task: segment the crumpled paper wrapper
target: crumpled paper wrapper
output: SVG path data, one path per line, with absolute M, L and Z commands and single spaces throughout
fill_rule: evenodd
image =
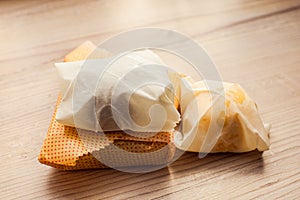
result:
M 98 154 L 103 159 L 107 160 L 114 158 L 111 164 L 119 167 L 157 165 L 163 165 L 172 159 L 176 148 L 172 142 L 173 134 L 172 132 L 162 132 L 150 137 L 134 137 L 121 131 L 108 132 L 104 136 L 99 134 L 96 136 L 92 134 L 90 136 L 86 135 L 94 142 L 92 151 L 86 144 L 82 142 L 82 139 L 88 140 L 89 138 L 81 138 L 75 128 L 58 123 L 55 119 L 57 109 L 61 101 L 61 96 L 59 96 L 46 138 L 41 149 L 38 160 L 42 163 L 57 168 L 67 170 L 87 169 L 98 168 L 108 168 L 96 158 Z M 87 58 L 93 51 L 93 56 L 98 57 L 103 55 L 103 50 L 97 51 L 95 46 L 90 42 L 86 42 L 80 46 L 65 57 L 65 61 L 69 62 L 87 59 Z M 124 156 L 120 156 L 116 147 L 124 150 L 129 153 Z M 92 137 L 99 137 L 96 139 Z M 104 156 L 110 156 L 107 158 Z
M 218 85 L 213 90 L 209 89 L 205 81 L 194 82 L 193 80 L 188 77 L 182 79 L 183 85 L 181 89 L 185 92 L 180 99 L 180 102 L 182 118 L 181 123 L 183 129 L 175 134 L 175 141 L 176 147 L 182 150 L 194 152 L 210 153 L 223 152 L 246 152 L 256 150 L 263 151 L 268 150 L 270 145 L 269 138 L 270 125 L 263 123 L 258 111 L 256 103 L 250 98 L 240 85 L 232 83 L 223 82 L 222 85 Z M 217 115 L 215 122 L 223 125 L 223 126 L 219 133 L 209 131 L 209 127 L 214 125 L 211 120 L 212 116 L 212 109 L 214 104 L 218 99 L 213 100 L 211 94 L 214 93 L 218 93 L 224 97 L 224 105 Z M 211 144 L 207 144 L 207 140 L 211 142 Z M 215 98 L 219 98 L 222 96 L 218 96 Z

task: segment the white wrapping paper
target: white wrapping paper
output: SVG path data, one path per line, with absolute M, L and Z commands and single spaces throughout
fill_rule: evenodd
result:
M 177 85 L 179 75 L 165 67 L 163 63 L 158 56 L 151 51 L 146 50 L 129 53 L 116 59 L 115 57 L 74 62 L 56 63 L 57 70 L 60 78 L 61 86 L 61 90 L 63 97 L 56 116 L 56 120 L 61 123 L 66 125 L 97 132 L 102 131 L 129 130 L 139 132 L 173 131 L 180 119 L 180 115 L 177 110 L 176 99 Z

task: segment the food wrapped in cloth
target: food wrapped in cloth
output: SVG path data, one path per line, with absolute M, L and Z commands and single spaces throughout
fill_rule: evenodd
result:
M 238 84 L 230 83 L 225 82 L 214 89 L 215 91 L 209 90 L 205 81 L 194 82 L 188 77 L 182 79 L 182 94 L 180 103 L 182 116 L 181 125 L 181 132 L 175 135 L 175 143 L 177 147 L 183 150 L 195 152 L 211 153 L 216 152 L 245 152 L 255 150 L 263 151 L 268 150 L 270 144 L 269 141 L 269 125 L 264 125 L 258 112 L 256 104 Z M 211 123 L 214 102 L 211 98 L 212 91 L 223 95 L 224 99 L 224 109 L 219 109 L 220 113 L 217 113 L 215 121 L 220 122 L 220 132 L 212 133 L 208 136 L 208 130 Z M 209 137 L 211 137 L 209 141 L 214 141 L 211 147 L 205 147 L 205 140 Z

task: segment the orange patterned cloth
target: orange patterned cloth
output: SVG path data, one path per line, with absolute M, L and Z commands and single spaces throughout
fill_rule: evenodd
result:
M 47 135 L 42 146 L 38 160 L 42 163 L 57 168 L 67 170 L 87 169 L 98 168 L 108 168 L 94 156 L 114 160 L 118 165 L 126 167 L 129 166 L 161 165 L 166 163 L 173 158 L 175 147 L 172 142 L 173 134 L 171 133 L 162 132 L 148 138 L 140 137 L 134 137 L 121 131 L 105 133 L 105 137 L 97 136 L 96 143 L 92 152 L 87 150 L 87 146 L 83 142 L 76 129 L 59 123 L 55 120 L 56 112 L 62 98 L 59 95 L 57 102 Z M 97 50 L 95 45 L 90 42 L 85 42 L 66 56 L 64 61 L 67 62 L 82 60 L 87 59 L 92 52 L 95 57 L 97 54 Z M 134 153 L 121 157 L 115 147 Z M 143 153 L 148 153 L 147 155 Z

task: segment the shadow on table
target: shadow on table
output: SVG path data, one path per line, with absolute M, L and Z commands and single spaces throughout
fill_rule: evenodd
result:
M 145 194 L 167 189 L 177 183 L 184 184 L 185 181 L 190 181 L 192 175 L 193 181 L 197 181 L 197 184 L 207 180 L 211 180 L 215 177 L 222 176 L 236 176 L 244 178 L 250 174 L 262 174 L 264 170 L 264 165 L 262 153 L 257 151 L 237 154 L 229 153 L 224 153 L 210 154 L 200 160 L 197 153 L 185 153 L 177 160 L 168 167 L 148 173 L 140 174 L 133 174 L 117 171 L 113 169 L 86 170 L 76 171 L 61 171 L 54 169 L 48 178 L 48 189 L 54 197 L 78 198 L 83 197 L 93 197 L 95 196 L 103 198 L 115 198 L 113 197 L 123 198 Z

